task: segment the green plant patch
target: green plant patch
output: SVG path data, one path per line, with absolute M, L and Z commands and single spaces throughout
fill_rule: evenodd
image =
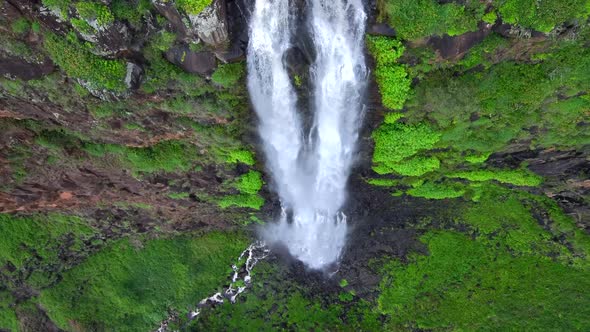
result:
M 107 60 L 90 53 L 77 39 L 76 35 L 71 35 L 67 38 L 62 37 L 48 32 L 45 36 L 44 45 L 51 58 L 68 76 L 85 81 L 94 88 L 99 89 L 104 89 L 115 92 L 122 92 L 126 90 L 126 86 L 124 82 L 127 70 L 125 62 L 121 60 Z
M 381 283 L 378 304 L 380 312 L 389 315 L 388 329 L 401 330 L 410 328 L 440 330 L 555 330 L 581 331 L 590 328 L 590 272 L 586 269 L 580 269 L 554 261 L 547 257 L 534 255 L 512 256 L 508 251 L 495 249 L 476 239 L 451 231 L 432 231 L 422 236 L 421 240 L 428 248 L 429 255 L 410 255 L 408 265 L 394 260 L 384 266 L 385 276 Z
M 110 10 L 109 7 L 101 3 L 89 1 L 76 2 L 75 6 L 80 17 L 88 22 L 89 21 L 95 21 L 100 26 L 105 26 L 110 24 L 114 22 L 114 16 Z
M 222 87 L 229 88 L 237 84 L 243 76 L 245 72 L 244 65 L 243 63 L 231 63 L 225 64 L 219 66 L 211 76 L 211 80 L 215 83 L 222 86 Z
M 244 208 L 248 208 L 258 210 L 264 205 L 264 198 L 256 194 L 240 194 L 238 195 L 231 195 L 225 196 L 219 199 L 218 204 L 222 208 L 235 207 Z
M 411 157 L 420 151 L 430 149 L 437 143 L 440 138 L 440 134 L 431 129 L 428 125 L 422 123 L 414 125 L 399 123 L 387 124 L 382 125 L 373 132 L 372 136 L 375 142 L 375 148 L 373 156 L 373 162 L 379 173 L 386 173 L 394 167 L 398 163 L 406 158 Z
M 59 247 L 62 241 L 69 236 L 73 236 L 74 240 L 71 246 L 81 246 L 84 240 L 93 234 L 94 230 L 90 227 L 81 219 L 77 217 L 57 214 L 41 215 L 36 215 L 24 217 L 18 217 L 7 214 L 0 214 L 0 233 L 4 235 L 0 239 L 0 265 L 3 266 L 8 263 L 12 264 L 17 270 L 20 269 L 30 262 L 39 260 L 47 264 L 59 261 Z
M 262 176 L 260 172 L 250 170 L 249 172 L 239 177 L 235 185 L 236 189 L 243 193 L 248 194 L 255 194 L 259 192 L 262 187 L 263 183 Z
M 531 28 L 543 32 L 550 32 L 553 28 L 562 23 L 578 18 L 587 18 L 590 13 L 590 9 L 586 0 L 543 0 L 539 1 L 533 0 L 505 0 L 494 2 L 499 2 L 499 12 L 504 22 L 512 24 L 516 24 L 527 28 Z
M 28 20 L 24 18 L 20 18 L 16 20 L 11 24 L 11 28 L 14 33 L 21 35 L 23 35 L 29 32 L 31 28 L 31 26 Z
M 228 271 L 233 261 L 247 245 L 247 239 L 240 235 L 229 233 L 214 233 L 198 237 L 181 237 L 147 240 L 143 243 L 134 245 L 129 239 L 119 240 L 103 250 L 90 257 L 83 263 L 65 273 L 61 282 L 54 287 L 41 292 L 40 301 L 50 317 L 60 328 L 68 330 L 79 328 L 90 330 L 120 330 L 123 326 L 126 331 L 142 331 L 155 330 L 168 315 L 168 309 L 175 309 L 182 313 L 196 305 L 197 301 L 215 291 L 226 280 Z
M 538 186 L 543 182 L 543 178 L 531 172 L 524 170 L 476 170 L 472 171 L 468 171 L 456 172 L 445 175 L 451 178 L 460 178 L 478 182 L 494 180 L 503 183 L 511 184 L 519 186 L 528 186 L 533 187 Z
M 434 35 L 440 35 L 447 34 L 452 36 L 461 34 L 469 31 L 473 31 L 477 30 L 477 25 L 484 15 L 485 5 L 477 1 L 467 2 L 465 6 L 457 4 L 453 2 L 442 4 L 434 0 L 417 0 L 413 1 L 407 0 L 383 0 L 384 15 L 392 27 L 395 28 L 399 36 L 403 39 L 412 40 Z
M 445 182 L 437 183 L 429 181 L 415 186 L 415 187 L 406 191 L 406 193 L 411 196 L 424 198 L 429 199 L 437 199 L 458 198 L 463 196 L 466 192 L 465 188 L 459 184 L 455 183 Z
M 177 0 L 176 3 L 178 6 L 188 14 L 192 15 L 196 15 L 200 13 L 208 6 L 212 3 L 212 0 Z

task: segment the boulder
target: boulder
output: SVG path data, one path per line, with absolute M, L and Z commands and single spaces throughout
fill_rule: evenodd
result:
M 202 75 L 207 75 L 212 73 L 216 67 L 216 59 L 213 53 L 206 51 L 192 51 L 188 45 L 180 45 L 171 48 L 166 53 L 166 58 L 171 62 L 180 67 L 184 70 L 191 73 L 196 73 Z
M 42 63 L 30 63 L 21 58 L 9 56 L 4 58 L 0 58 L 0 76 L 6 76 L 19 78 L 25 80 L 38 79 L 50 73 L 54 70 L 54 66 L 50 59 L 46 58 Z
M 189 19 L 192 25 L 192 29 L 204 43 L 214 48 L 221 48 L 225 46 L 229 40 L 226 5 L 225 0 L 214 0 L 212 4 L 204 9 L 202 12 L 196 15 L 189 15 Z

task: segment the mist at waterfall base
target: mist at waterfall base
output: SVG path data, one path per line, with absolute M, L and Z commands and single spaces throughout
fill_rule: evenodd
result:
M 292 46 L 292 34 L 296 20 L 288 0 L 256 0 L 250 23 L 250 38 L 248 48 L 248 86 L 253 104 L 259 120 L 259 131 L 269 170 L 282 205 L 282 213 L 278 221 L 270 222 L 263 228 L 262 234 L 267 243 L 280 243 L 287 247 L 291 255 L 300 260 L 312 269 L 323 269 L 338 261 L 346 240 L 348 228 L 346 217 L 341 211 L 347 197 L 346 185 L 354 159 L 359 127 L 362 119 L 362 98 L 365 89 L 367 72 L 363 52 L 363 41 L 366 16 L 361 0 L 308 0 L 307 5 L 308 18 L 306 24 L 315 49 L 316 57 L 310 68 L 310 81 L 313 90 L 310 104 L 314 115 L 313 122 L 309 129 L 304 129 L 301 113 L 297 108 L 297 96 L 284 62 L 285 55 Z

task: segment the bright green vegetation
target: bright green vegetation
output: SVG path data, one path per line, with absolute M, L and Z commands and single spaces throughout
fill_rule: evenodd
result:
M 177 0 L 176 3 L 178 7 L 179 7 L 187 13 L 192 15 L 196 15 L 203 11 L 204 9 L 212 3 L 212 0 Z
M 475 31 L 478 23 L 484 14 L 485 6 L 478 1 L 468 1 L 466 5 L 460 5 L 453 2 L 444 4 L 440 4 L 435 0 L 381 0 L 380 2 L 383 9 L 382 15 L 397 32 L 402 39 L 412 40 L 433 35 L 437 35 L 448 34 L 452 36 L 461 34 L 470 31 Z
M 1 304 L 0 305 L 0 329 L 5 329 L 11 331 L 17 331 L 19 326 L 17 318 L 15 312 L 9 308 L 5 307 L 3 307 L 3 303 Z
M 447 182 L 437 183 L 432 182 L 428 181 L 430 182 L 421 183 L 413 188 L 409 189 L 406 193 L 411 196 L 424 198 L 431 199 L 438 199 L 455 198 L 462 197 L 466 192 L 463 185 L 462 187 L 460 184 Z
M 24 18 L 19 18 L 12 23 L 11 28 L 14 33 L 22 35 L 28 33 L 31 28 L 31 26 L 28 20 Z
M 383 105 L 394 110 L 402 108 L 408 96 L 410 89 L 411 80 L 408 76 L 404 66 L 397 63 L 398 58 L 404 53 L 404 46 L 397 40 L 385 37 L 377 36 L 367 36 L 367 42 L 368 48 L 373 55 L 376 61 L 375 75 L 382 97 Z
M 149 13 L 149 11 L 152 7 L 151 0 L 140 0 L 136 3 L 124 0 L 113 0 L 110 6 L 113 14 L 117 20 L 126 20 L 135 26 L 139 26 L 143 17 Z
M 405 265 L 397 261 L 392 261 L 384 267 L 385 275 L 381 285 L 381 294 L 378 299 L 380 312 L 390 315 L 388 323 L 390 329 L 405 329 L 409 328 L 428 329 L 491 330 L 586 330 L 590 325 L 590 271 L 578 268 L 541 256 L 530 254 L 513 256 L 504 246 L 497 250 L 486 242 L 451 231 L 432 231 L 421 237 L 429 252 L 428 256 L 412 255 L 409 259 L 409 264 Z
M 114 22 L 114 16 L 110 10 L 107 6 L 101 3 L 86 1 L 83 1 L 76 3 L 75 8 L 76 6 L 77 11 L 81 18 L 87 21 L 96 21 L 99 26 L 105 26 L 110 24 Z
M 390 173 L 395 170 L 404 159 L 413 156 L 421 150 L 432 148 L 436 142 L 440 139 L 440 134 L 433 131 L 430 127 L 425 124 L 408 125 L 401 123 L 385 123 L 372 133 L 375 141 L 375 148 L 373 158 L 375 164 L 374 169 L 377 173 L 382 174 Z M 436 163 L 429 159 L 413 159 L 414 166 L 419 165 L 423 170 L 434 169 Z
M 262 177 L 260 172 L 252 170 L 238 178 L 237 182 L 235 186 L 240 192 L 248 194 L 255 194 L 262 188 L 263 182 Z
M 260 196 L 258 194 L 264 183 L 261 176 L 260 172 L 254 171 L 252 170 L 242 176 L 232 185 L 241 193 L 237 195 L 230 195 L 222 197 L 218 202 L 218 205 L 223 208 L 227 208 L 232 206 L 259 210 L 264 203 L 264 199 Z
M 26 217 L 16 217 L 6 214 L 0 214 L 0 233 L 4 235 L 0 239 L 0 265 L 3 266 L 9 263 L 18 270 L 25 267 L 29 264 L 35 264 L 39 260 L 46 264 L 50 264 L 59 260 L 58 254 L 59 250 L 60 242 L 69 236 L 74 234 L 74 242 L 70 243 L 70 247 L 78 247 L 82 246 L 84 240 L 93 234 L 93 229 L 88 226 L 82 219 L 58 214 L 50 214 L 46 216 L 41 215 Z
M 226 88 L 229 88 L 237 84 L 244 74 L 244 63 L 230 63 L 226 64 L 220 65 L 212 75 L 211 80 L 215 83 L 220 85 Z
M 86 152 L 95 157 L 103 157 L 110 154 L 118 157 L 124 165 L 128 166 L 132 171 L 150 173 L 161 171 L 171 172 L 178 171 L 188 171 L 193 165 L 196 159 L 197 155 L 196 147 L 186 142 L 170 140 L 161 142 L 149 147 L 143 148 L 134 148 L 117 145 L 107 144 L 103 144 L 85 143 L 83 147 Z
M 68 8 L 71 3 L 71 0 L 42 0 L 43 5 L 50 9 L 55 11 L 59 13 L 63 19 L 68 17 Z
M 538 1 L 534 0 L 496 0 L 494 4 L 498 6 L 499 12 L 504 22 L 518 25 L 543 32 L 550 32 L 553 28 L 562 23 L 578 18 L 582 19 L 587 18 L 590 13 L 590 3 L 586 0 L 542 0 Z
M 256 266 L 256 273 L 252 287 L 238 298 L 238 303 L 234 304 L 225 303 L 213 310 L 208 310 L 200 317 L 191 324 L 190 331 L 205 331 L 232 330 L 255 331 L 295 330 L 300 331 L 324 331 L 328 330 L 335 331 L 349 330 L 362 331 L 376 331 L 380 329 L 379 315 L 372 311 L 369 303 L 362 300 L 352 304 L 344 304 L 338 297 L 322 299 L 318 296 L 308 295 L 305 288 L 285 278 L 284 274 L 275 266 L 262 262 Z
M 239 235 L 213 232 L 200 237 L 181 237 L 147 240 L 140 244 L 126 239 L 119 240 L 100 252 L 94 255 L 78 266 L 65 273 L 62 281 L 54 287 L 41 293 L 40 301 L 53 321 L 61 328 L 70 330 L 78 326 L 88 330 L 109 330 L 144 331 L 156 329 L 161 321 L 167 317 L 169 309 L 173 308 L 183 312 L 188 308 L 194 306 L 198 300 L 208 295 L 227 279 L 229 268 L 237 256 L 247 245 L 246 239 Z
M 254 157 L 251 151 L 245 150 L 231 150 L 228 154 L 227 153 L 226 162 L 231 163 L 236 163 L 240 162 L 250 166 L 254 165 L 255 162 Z
M 106 60 L 91 53 L 79 42 L 74 34 L 70 34 L 67 38 L 60 37 L 51 33 L 46 33 L 44 45 L 52 60 L 70 77 L 80 79 L 86 82 L 94 89 L 105 89 L 114 92 L 123 92 L 126 88 L 124 81 L 126 73 L 126 64 L 121 60 Z
M 169 197 L 173 199 L 178 199 L 178 200 L 182 199 L 186 199 L 189 198 L 190 194 L 191 193 L 185 192 L 181 192 L 179 193 L 169 193 L 168 196 Z
M 447 174 L 448 177 L 453 178 L 461 178 L 477 182 L 495 180 L 504 183 L 512 184 L 520 186 L 539 186 L 542 182 L 542 177 L 539 176 L 527 171 L 519 170 L 477 170 L 475 171 L 464 171 Z

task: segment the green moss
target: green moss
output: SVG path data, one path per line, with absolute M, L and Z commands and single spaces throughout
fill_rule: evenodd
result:
M 212 3 L 212 0 L 177 0 L 176 3 L 179 7 L 187 13 L 192 15 L 196 15 L 203 11 L 204 9 Z
M 55 11 L 61 15 L 61 18 L 67 18 L 68 16 L 68 9 L 72 1 L 70 0 L 42 0 L 43 5 L 50 9 Z
M 213 82 L 226 88 L 229 88 L 237 84 L 244 74 L 244 63 L 230 63 L 228 64 L 224 64 L 219 66 L 212 75 L 211 79 Z
M 237 195 L 231 195 L 225 196 L 218 200 L 218 205 L 222 208 L 235 207 L 244 208 L 248 208 L 258 210 L 264 205 L 264 199 L 260 196 L 256 194 L 241 194 Z
M 464 171 L 447 174 L 448 177 L 453 178 L 460 178 L 478 182 L 494 180 L 503 183 L 511 184 L 519 186 L 529 186 L 533 187 L 538 186 L 543 182 L 543 178 L 535 174 L 525 170 L 477 170 L 473 171 Z
M 424 198 L 431 199 L 440 199 L 455 198 L 462 197 L 466 192 L 463 186 L 455 183 L 446 183 L 448 182 L 436 183 L 432 182 L 428 182 L 422 183 L 414 188 L 407 190 L 406 193 L 411 196 Z
M 104 89 L 116 92 L 123 92 L 126 88 L 124 81 L 127 72 L 125 63 L 120 60 L 105 60 L 91 53 L 77 40 L 75 36 L 71 36 L 65 39 L 49 32 L 45 37 L 44 45 L 53 61 L 70 77 L 77 78 L 87 82 L 94 88 L 99 89 Z
M 396 186 L 399 182 L 399 180 L 393 179 L 381 179 L 378 178 L 374 179 L 369 179 L 367 182 L 372 185 L 379 186 L 389 187 L 390 186 Z
M 181 171 L 186 172 L 191 168 L 197 157 L 197 148 L 188 143 L 171 140 L 158 143 L 152 146 L 144 148 L 134 148 L 108 144 L 84 143 L 83 149 L 91 155 L 97 157 L 102 157 L 109 154 L 118 156 L 123 164 L 127 166 L 137 173 L 139 172 L 150 173 L 161 171 L 170 172 Z
M 262 177 L 260 172 L 250 170 L 249 172 L 239 177 L 235 186 L 240 192 L 247 194 L 255 194 L 259 192 L 262 187 L 263 183 Z
M 39 259 L 47 263 L 54 262 L 59 259 L 59 253 L 57 249 L 61 243 L 59 243 L 69 235 L 74 235 L 74 240 L 77 245 L 81 245 L 84 238 L 92 234 L 93 230 L 83 222 L 80 218 L 56 214 L 50 214 L 46 216 L 38 215 L 27 217 L 17 217 L 6 214 L 0 214 L 0 231 L 3 235 L 0 239 L 0 265 L 4 265 L 9 262 L 18 269 L 26 265 L 28 261 Z
M 238 162 L 246 164 L 251 166 L 255 164 L 254 156 L 252 152 L 247 150 L 232 150 L 228 152 L 225 160 L 229 163 L 238 163 Z
M 6 307 L 0 305 L 0 329 L 11 331 L 18 331 L 19 325 L 19 323 L 15 313 L 13 309 Z
M 87 20 L 74 18 L 70 20 L 70 22 L 75 29 L 82 34 L 86 34 L 91 35 L 97 32 L 96 31 L 87 21 L 85 21 Z
M 168 196 L 169 197 L 173 199 L 175 199 L 180 200 L 189 198 L 190 194 L 191 193 L 185 192 L 181 192 L 179 193 L 169 193 Z
M 477 25 L 484 13 L 485 6 L 478 1 L 468 2 L 466 6 L 459 5 L 453 2 L 440 5 L 436 0 L 419 0 L 413 1 L 405 0 L 401 1 L 391 0 L 383 0 L 384 4 L 384 13 L 392 27 L 394 27 L 401 38 L 411 40 L 434 35 L 448 34 L 452 36 L 461 34 L 469 31 L 473 31 L 477 30 Z
M 402 161 L 398 163 L 387 163 L 388 168 L 382 167 L 374 168 L 376 172 L 380 174 L 395 173 L 405 176 L 421 176 L 427 173 L 431 172 L 440 168 L 440 161 L 435 157 L 413 157 Z
M 81 18 L 87 21 L 96 21 L 99 26 L 105 26 L 110 24 L 114 22 L 114 16 L 110 10 L 107 6 L 101 3 L 94 2 L 88 1 L 82 1 L 75 4 L 77 11 Z
M 117 20 L 126 20 L 132 24 L 136 26 L 140 25 L 144 16 L 147 15 L 152 7 L 151 0 L 141 0 L 137 1 L 137 4 L 133 2 L 124 0 L 113 0 L 110 5 L 112 12 L 114 16 Z
M 482 154 L 470 155 L 466 156 L 465 159 L 468 163 L 475 164 L 481 164 L 485 162 L 489 157 L 490 154 L 488 153 L 484 154 Z
M 238 297 L 236 304 L 225 303 L 211 310 L 204 310 L 189 331 L 218 331 L 222 330 L 243 331 L 275 331 L 279 330 L 298 331 L 379 331 L 381 327 L 379 315 L 371 311 L 371 305 L 368 301 L 349 302 L 349 296 L 340 300 L 337 296 L 325 295 L 321 297 L 312 294 L 302 286 L 290 280 L 282 271 L 266 262 L 262 261 L 255 268 L 254 282 L 249 289 Z
M 40 301 L 50 317 L 60 328 L 69 330 L 77 326 L 90 330 L 118 330 L 122 328 L 129 331 L 143 331 L 156 329 L 160 321 L 168 316 L 168 309 L 175 309 L 184 312 L 187 308 L 195 305 L 197 300 L 208 295 L 226 279 L 228 268 L 234 259 L 247 244 L 246 238 L 233 234 L 210 233 L 204 236 L 195 238 L 185 237 L 148 240 L 139 247 L 135 247 L 126 239 L 115 242 L 111 246 L 92 256 L 80 265 L 64 274 L 62 281 L 54 287 L 41 293 Z
M 482 20 L 487 23 L 490 24 L 495 24 L 498 18 L 497 14 L 495 11 L 491 11 L 482 16 Z
M 388 329 L 404 329 L 409 327 L 419 329 L 496 330 L 586 330 L 590 325 L 590 275 L 588 271 L 568 266 L 545 257 L 529 255 L 515 257 L 505 250 L 496 250 L 482 242 L 454 232 L 428 232 L 420 239 L 428 246 L 429 256 L 412 255 L 407 266 L 395 260 L 385 266 L 385 277 L 380 286 L 379 311 L 390 316 Z
M 29 32 L 31 28 L 31 26 L 28 20 L 24 18 L 19 18 L 12 23 L 11 26 L 12 31 L 17 34 L 23 35 Z

